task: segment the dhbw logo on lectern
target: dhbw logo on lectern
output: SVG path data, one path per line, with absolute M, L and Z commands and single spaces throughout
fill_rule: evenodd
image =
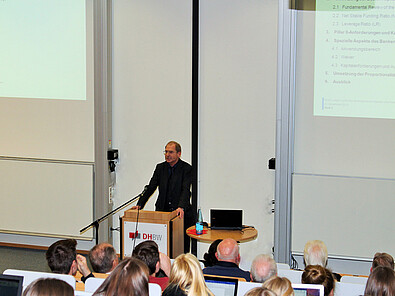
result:
M 129 232 L 129 238 L 134 239 L 150 240 L 157 241 L 161 241 L 163 235 L 154 234 L 150 233 L 139 233 L 138 231 L 136 232 Z

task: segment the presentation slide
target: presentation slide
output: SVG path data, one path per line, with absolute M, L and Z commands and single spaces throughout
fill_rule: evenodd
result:
M 87 68 L 86 58 L 87 54 L 86 45 L 86 2 L 79 0 L 0 0 L 0 34 L 1 38 L 0 55 L 0 97 L 13 98 L 86 100 Z
M 395 119 L 395 0 L 328 0 L 316 2 L 315 53 L 314 88 L 314 116 L 327 116 L 350 117 Z

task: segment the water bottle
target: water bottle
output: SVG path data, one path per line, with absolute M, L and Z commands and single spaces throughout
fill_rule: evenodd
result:
M 198 217 L 195 228 L 196 228 L 196 234 L 199 235 L 203 234 L 203 221 L 201 209 L 199 207 L 198 212 Z

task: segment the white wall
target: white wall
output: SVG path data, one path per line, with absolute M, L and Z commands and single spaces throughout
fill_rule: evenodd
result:
M 141 192 L 144 186 L 148 183 L 156 164 L 164 160 L 163 152 L 164 146 L 169 140 L 177 140 L 183 147 L 182 159 L 191 162 L 191 39 L 191 23 L 192 11 L 190 2 L 181 0 L 159 1 L 155 0 L 115 0 L 113 4 L 113 147 L 119 148 L 120 160 L 116 172 L 116 181 L 114 195 L 114 207 L 118 206 Z M 156 197 L 156 192 L 145 208 L 153 211 Z M 119 249 L 119 236 L 115 234 L 113 243 Z M 120 225 L 117 216 L 114 219 L 114 226 Z
M 273 242 L 273 216 L 271 212 L 274 195 L 274 171 L 268 170 L 267 165 L 270 158 L 275 156 L 275 117 L 277 49 L 277 1 L 251 1 L 201 0 L 200 49 L 200 154 L 199 174 L 200 202 L 205 220 L 209 221 L 209 208 L 224 208 L 243 209 L 243 224 L 256 226 L 258 233 L 258 239 L 241 245 L 242 267 L 248 269 L 253 258 L 260 253 L 271 253 Z M 200 244 L 198 250 L 199 259 L 208 250 L 208 244 Z

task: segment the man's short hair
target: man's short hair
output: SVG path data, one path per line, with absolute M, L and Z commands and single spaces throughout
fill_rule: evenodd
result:
M 179 153 L 181 152 L 181 146 L 178 142 L 174 141 L 169 141 L 166 145 L 165 147 L 169 145 L 170 144 L 174 144 L 175 146 L 176 152 Z
M 137 245 L 133 251 L 131 256 L 141 260 L 148 266 L 150 274 L 151 275 L 155 273 L 156 269 L 157 262 L 159 262 L 159 250 L 157 244 L 153 241 L 144 241 Z
M 307 242 L 304 248 L 304 258 L 305 264 L 306 266 L 311 265 L 319 265 L 323 267 L 326 267 L 328 258 L 328 252 L 326 247 L 324 243 L 320 240 L 312 240 Z
M 91 264 L 93 271 L 99 273 L 106 273 L 110 271 L 113 267 L 113 263 L 117 258 L 116 250 L 115 250 L 113 246 L 107 243 L 102 243 L 97 245 L 96 245 L 90 250 L 89 255 L 89 260 Z
M 373 269 L 378 266 L 385 266 L 394 269 L 394 259 L 390 254 L 386 253 L 376 253 L 374 256 L 374 258 L 372 264 L 372 269 Z
M 69 273 L 74 260 L 76 260 L 76 249 L 77 241 L 74 239 L 67 239 L 63 240 L 60 240 L 54 243 L 50 246 L 46 252 L 46 258 L 49 266 L 52 272 L 62 274 L 67 274 Z
M 269 255 L 263 254 L 259 254 L 261 255 L 256 256 L 251 265 L 251 273 L 252 279 L 254 282 L 258 282 L 262 283 L 269 279 L 271 277 L 277 275 L 277 266 L 275 260 Z

